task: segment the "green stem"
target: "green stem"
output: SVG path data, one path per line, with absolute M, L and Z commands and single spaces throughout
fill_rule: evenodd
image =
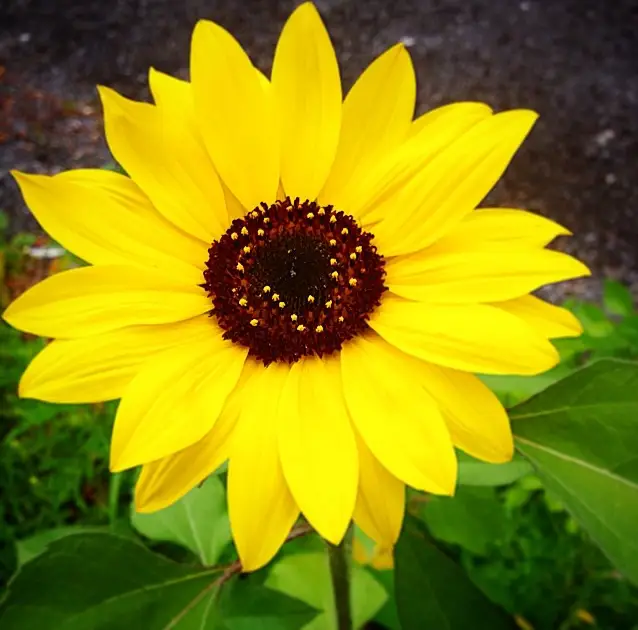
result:
M 351 536 L 351 532 L 348 532 L 341 543 L 337 547 L 328 543 L 328 551 L 330 570 L 334 594 L 337 617 L 337 626 L 338 630 L 352 630 L 352 623 L 350 603 L 350 580 L 349 561 Z

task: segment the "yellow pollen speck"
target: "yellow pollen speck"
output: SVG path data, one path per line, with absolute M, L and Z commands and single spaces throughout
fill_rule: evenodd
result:
M 342 323 L 344 322 L 344 318 L 343 316 L 339 316 L 338 320 L 341 324 Z
M 279 308 L 283 309 L 285 306 L 285 302 L 281 301 L 281 303 L 280 301 L 278 305 L 279 307 Z
M 272 300 L 274 301 L 278 301 L 280 298 L 279 294 L 278 293 L 274 293 L 272 296 Z
M 266 224 L 270 222 L 270 218 L 268 217 L 264 217 L 263 220 L 264 223 Z
M 355 286 L 357 285 L 357 279 L 355 278 L 350 278 L 349 283 L 349 285 L 354 287 Z
M 329 244 L 331 246 L 336 246 L 337 243 L 335 239 L 330 239 Z
M 291 320 L 294 322 L 297 321 L 298 317 L 296 314 L 292 314 L 291 316 Z
M 259 228 L 257 231 L 257 235 L 261 237 L 264 236 L 265 233 L 263 229 Z
M 238 234 L 236 232 L 232 232 L 230 236 L 232 240 L 237 240 L 238 238 Z
M 259 216 L 259 212 L 255 210 L 251 212 L 250 215 L 253 218 L 258 218 Z
M 325 215 L 325 209 L 323 208 L 319 208 L 318 211 L 318 215 L 322 216 Z
M 333 266 L 337 265 L 337 260 L 333 258 L 331 258 L 330 261 L 330 265 Z
M 325 307 L 327 308 L 331 308 L 333 303 L 332 300 L 329 300 L 325 302 Z
M 242 226 L 241 233 L 243 235 L 248 235 L 248 229 L 244 226 L 243 228 Z
M 247 299 L 242 297 L 239 301 L 240 306 L 244 307 L 247 306 L 248 302 Z
M 243 248 L 243 252 L 245 253 L 249 253 L 251 251 L 251 247 L 249 246 L 244 246 Z
M 330 219 L 330 223 L 335 223 L 337 222 L 337 218 L 333 215 L 331 215 Z
M 314 296 L 310 295 L 309 295 L 307 299 L 308 303 L 312 303 L 311 304 L 315 302 L 315 300 Z
M 312 220 L 314 217 L 315 216 L 314 213 L 310 212 L 308 213 L 306 214 L 308 215 L 306 215 L 308 219 Z
M 361 253 L 363 249 L 362 246 L 357 246 L 356 245 L 355 250 L 357 253 Z
M 342 236 L 343 235 L 347 235 L 348 234 L 348 230 L 347 228 L 343 228 L 341 231 Z
M 252 319 L 250 322 L 251 326 L 255 327 L 258 326 L 259 322 L 259 320 L 257 319 Z
M 242 272 L 244 271 L 244 267 L 241 263 L 237 263 L 236 268 L 238 271 Z
M 271 291 L 271 287 L 267 285 L 263 287 L 263 292 L 265 293 L 269 293 Z
M 305 326 L 302 324 L 301 324 L 297 326 L 296 330 L 300 332 L 301 332 L 305 330 Z
M 332 278 L 337 279 L 338 279 L 339 275 L 337 271 L 335 271 L 330 274 Z
M 350 257 L 351 260 L 356 260 L 357 256 L 356 257 L 356 253 L 352 252 L 354 253 L 351 253 L 349 257 Z
M 323 332 L 324 329 L 322 325 L 318 325 L 315 329 L 316 332 L 319 333 Z

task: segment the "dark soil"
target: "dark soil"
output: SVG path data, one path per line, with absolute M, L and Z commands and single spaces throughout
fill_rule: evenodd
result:
M 373 57 L 400 39 L 411 49 L 419 80 L 419 111 L 455 100 L 483 100 L 496 108 L 531 107 L 542 114 L 539 123 L 490 199 L 491 203 L 531 208 L 565 223 L 576 235 L 560 246 L 576 252 L 592 266 L 596 277 L 611 275 L 638 286 L 638 188 L 635 183 L 638 146 L 638 9 L 635 0 L 330 0 L 316 1 L 328 25 L 342 65 L 344 80 L 347 86 Z M 0 64 L 5 72 L 0 79 L 0 206 L 10 213 L 13 231 L 33 226 L 8 174 L 9 167 L 48 173 L 80 165 L 99 166 L 109 159 L 101 138 L 100 112 L 95 99 L 95 84 L 103 83 L 116 87 L 128 96 L 145 97 L 147 70 L 152 65 L 164 71 L 186 75 L 190 32 L 198 17 L 212 18 L 231 30 L 263 69 L 267 71 L 278 32 L 295 2 L 289 0 L 0 0 Z M 597 280 L 571 284 L 571 291 L 596 290 Z

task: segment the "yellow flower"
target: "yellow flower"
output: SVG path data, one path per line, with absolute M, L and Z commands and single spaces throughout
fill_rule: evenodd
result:
M 17 329 L 56 339 L 34 359 L 20 382 L 20 395 L 55 402 L 90 402 L 121 398 L 113 432 L 111 466 L 114 471 L 144 465 L 136 492 L 137 509 L 150 512 L 170 505 L 228 460 L 228 501 L 233 536 L 245 570 L 256 569 L 272 559 L 301 512 L 325 539 L 338 544 L 352 519 L 384 549 L 393 546 L 402 524 L 405 484 L 433 493 L 453 494 L 456 480 L 455 446 L 490 463 L 510 460 L 513 446 L 507 415 L 493 394 L 471 373 L 536 374 L 556 365 L 558 356 L 549 339 L 580 334 L 580 324 L 567 312 L 528 294 L 539 286 L 589 273 L 578 260 L 544 248 L 555 236 L 569 232 L 550 220 L 517 209 L 474 209 L 499 178 L 536 119 L 532 111 L 516 110 L 494 115 L 487 105 L 468 102 L 441 107 L 414 120 L 415 76 L 407 50 L 398 44 L 373 61 L 343 100 L 335 52 L 315 7 L 304 3 L 288 19 L 277 45 L 270 81 L 257 70 L 235 39 L 217 24 L 201 20 L 194 30 L 189 83 L 151 70 L 150 85 L 155 105 L 132 101 L 101 87 L 108 146 L 129 176 L 98 170 L 75 170 L 50 177 L 14 173 L 30 210 L 52 237 L 92 265 L 51 276 L 19 297 L 3 315 Z

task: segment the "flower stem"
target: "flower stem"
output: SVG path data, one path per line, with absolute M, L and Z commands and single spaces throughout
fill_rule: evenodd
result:
M 352 630 L 352 623 L 350 603 L 350 574 L 349 559 L 351 543 L 351 531 L 349 531 L 339 545 L 335 546 L 328 543 L 328 551 L 330 570 L 334 594 L 337 617 L 337 626 L 338 630 Z

